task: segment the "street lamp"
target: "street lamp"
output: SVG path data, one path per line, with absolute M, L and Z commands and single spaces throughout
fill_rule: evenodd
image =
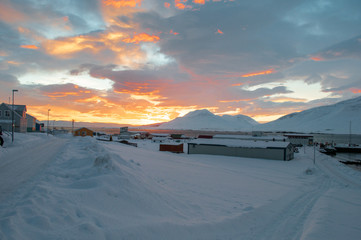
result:
M 12 143 L 14 140 L 14 92 L 18 92 L 18 90 L 14 89 L 12 91 Z
M 51 110 L 52 109 L 48 109 L 48 115 L 47 128 L 47 136 L 49 133 L 49 113 Z

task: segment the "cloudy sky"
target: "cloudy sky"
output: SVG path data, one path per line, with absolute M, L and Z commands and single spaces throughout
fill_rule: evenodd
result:
M 17 89 L 14 103 L 27 105 L 29 113 L 41 120 L 46 120 L 49 108 L 51 119 L 132 124 L 147 124 L 167 121 L 197 109 L 207 109 L 216 114 L 244 114 L 262 122 L 274 120 L 283 115 L 317 106 L 334 103 L 361 95 L 361 0 L 355 0 L 129 0 L 0 0 L 0 102 L 11 102 L 12 89 Z

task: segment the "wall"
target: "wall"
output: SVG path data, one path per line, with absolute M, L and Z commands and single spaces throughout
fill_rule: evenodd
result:
M 190 143 L 188 146 L 188 154 L 205 154 L 216 155 L 233 156 L 253 158 L 273 159 L 276 160 L 284 160 L 285 156 L 285 149 L 267 148 L 251 148 L 231 147 L 215 145 L 199 145 Z

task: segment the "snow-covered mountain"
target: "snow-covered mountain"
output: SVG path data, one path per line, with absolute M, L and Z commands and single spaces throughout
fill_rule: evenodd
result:
M 254 129 L 260 130 L 283 131 L 310 132 L 335 133 L 340 133 L 349 134 L 350 124 L 351 122 L 351 134 L 361 134 L 361 97 L 356 98 L 344 101 L 331 105 L 312 108 L 301 112 L 289 114 L 269 123 L 259 125 Z
M 165 129 L 178 129 L 201 130 L 214 130 L 237 131 L 250 131 L 254 130 L 273 131 L 311 132 L 330 133 L 341 133 L 348 134 L 350 129 L 351 122 L 351 134 L 361 134 L 361 97 L 359 97 L 330 105 L 313 108 L 300 112 L 288 114 L 274 121 L 264 124 L 260 124 L 250 117 L 243 115 L 239 115 L 233 116 L 229 115 L 217 116 L 205 109 L 193 111 L 182 117 L 179 117 L 169 122 L 161 124 L 158 128 Z
M 166 129 L 176 129 L 199 130 L 218 130 L 241 131 L 251 131 L 253 126 L 260 124 L 253 119 L 247 116 L 243 115 L 238 115 L 234 116 L 228 115 L 218 116 L 205 109 L 202 110 L 197 110 L 189 113 L 182 117 L 179 117 L 169 122 L 161 124 L 159 128 Z

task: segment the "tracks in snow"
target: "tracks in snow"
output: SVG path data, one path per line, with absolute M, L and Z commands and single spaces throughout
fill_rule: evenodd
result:
M 23 152 L 14 152 L 10 151 L 3 155 L 0 164 L 0 201 L 4 200 L 10 193 L 17 189 L 20 185 L 24 183 L 40 172 L 43 167 L 49 162 L 53 159 L 57 157 L 57 155 L 68 141 L 66 139 L 56 138 L 49 140 L 32 142 L 31 144 L 31 148 L 27 148 L 23 149 Z

